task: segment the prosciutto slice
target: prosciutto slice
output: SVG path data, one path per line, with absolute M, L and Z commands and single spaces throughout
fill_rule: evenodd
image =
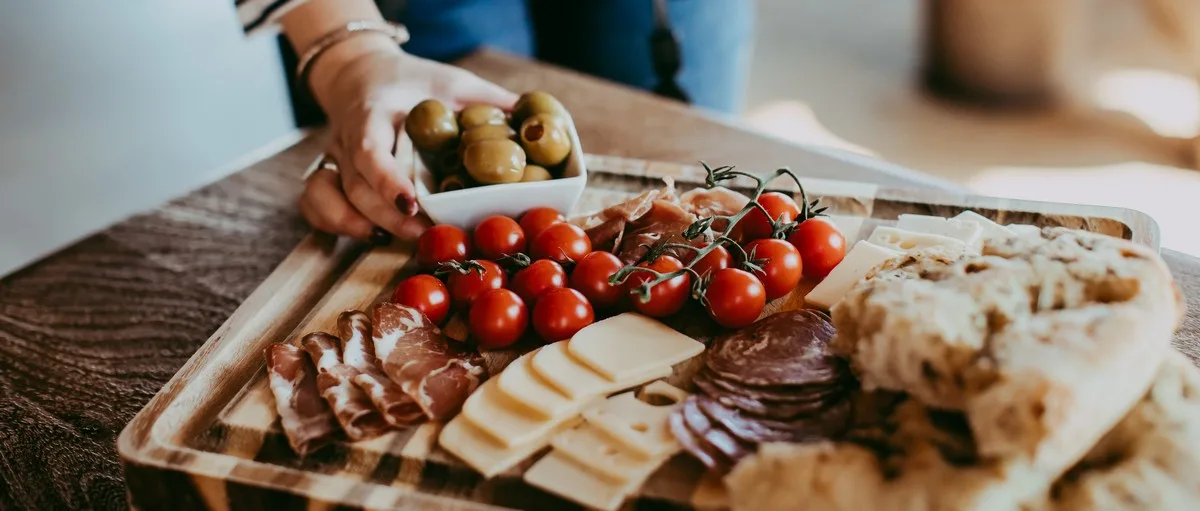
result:
M 388 429 L 388 424 L 377 410 L 366 392 L 353 383 L 353 379 L 360 374 L 358 370 L 342 362 L 339 347 L 340 341 L 333 335 L 323 332 L 314 332 L 304 336 L 301 341 L 302 346 L 312 359 L 317 369 L 317 387 L 332 409 L 334 414 L 349 440 L 356 441 L 374 437 L 384 433 Z
M 284 433 L 293 451 L 302 457 L 330 442 L 336 435 L 337 422 L 332 410 L 319 393 L 317 381 L 317 369 L 303 350 L 291 344 L 274 343 L 265 350 L 269 389 L 274 397 Z
M 425 417 L 422 410 L 411 397 L 385 375 L 375 354 L 371 331 L 371 323 L 369 317 L 361 311 L 352 310 L 343 312 L 338 319 L 339 338 L 341 342 L 342 360 L 344 364 L 357 370 L 358 374 L 352 378 L 352 382 L 364 391 L 388 424 L 395 427 L 405 427 L 420 423 Z
M 609 207 L 596 213 L 573 221 L 582 228 L 588 235 L 594 250 L 600 250 L 614 252 L 621 246 L 622 236 L 628 224 L 646 215 L 651 209 L 655 201 L 661 200 L 670 202 L 675 200 L 673 181 L 667 178 L 665 187 L 660 189 L 650 190 L 623 202 Z
M 396 303 L 380 303 L 373 311 L 373 339 L 377 356 L 383 363 L 383 370 L 387 376 L 409 395 L 431 420 L 444 420 L 457 413 L 466 399 L 488 375 L 482 356 L 477 351 L 469 350 L 449 338 L 417 309 Z
M 663 200 L 655 200 L 644 215 L 628 224 L 621 243 L 616 255 L 626 264 L 634 264 L 647 252 L 648 247 L 660 243 L 692 243 L 699 244 L 704 242 L 704 236 L 690 242 L 683 237 L 683 233 L 691 224 L 697 220 L 696 216 L 686 211 L 675 202 Z M 663 252 L 686 261 L 692 252 L 685 249 L 674 249 Z
M 686 192 L 679 197 L 680 206 L 686 211 L 698 217 L 731 216 L 742 210 L 749 201 L 749 197 L 738 192 L 722 187 L 715 187 L 710 189 L 698 188 Z M 723 227 L 713 226 L 714 230 L 723 230 Z

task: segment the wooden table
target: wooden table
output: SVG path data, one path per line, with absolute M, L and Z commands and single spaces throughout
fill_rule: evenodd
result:
M 281 260 L 308 231 L 294 206 L 301 188 L 299 176 L 321 148 L 316 135 L 241 172 L 162 207 L 108 229 L 0 281 L 0 508 L 124 508 L 125 493 L 114 443 L 121 429 Z M 859 159 L 780 142 L 700 114 L 685 107 L 578 75 L 493 53 L 482 53 L 463 60 L 462 65 L 513 90 L 545 89 L 559 96 L 574 114 L 587 152 L 691 163 L 698 159 L 761 171 L 786 165 L 806 175 L 906 186 L 951 186 L 891 165 L 874 163 L 870 169 L 847 162 Z M 1195 360 L 1200 352 L 1200 260 L 1169 250 L 1162 251 L 1189 302 L 1190 312 L 1177 336 L 1177 344 Z

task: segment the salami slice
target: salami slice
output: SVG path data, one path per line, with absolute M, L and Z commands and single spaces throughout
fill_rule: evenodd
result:
M 714 341 L 705 364 L 721 378 L 752 386 L 829 384 L 837 380 L 844 372 L 844 362 L 827 352 L 827 345 L 835 332 L 834 327 L 824 316 L 814 311 L 804 309 L 779 312 L 762 319 L 751 326 Z
M 703 368 L 696 375 L 695 380 L 705 380 L 719 389 L 718 392 L 735 394 L 772 403 L 793 403 L 819 401 L 844 392 L 848 382 L 843 378 L 827 385 L 782 386 L 772 387 L 755 387 L 743 385 L 720 377 L 707 368 Z
M 694 396 L 687 399 L 676 412 L 683 416 L 683 422 L 691 432 L 722 455 L 721 465 L 732 466 L 746 456 L 752 454 L 755 444 L 745 444 L 721 427 L 714 425 L 698 406 Z
M 728 468 L 728 461 L 718 452 L 690 430 L 685 423 L 683 414 L 681 409 L 677 409 L 670 414 L 668 421 L 669 427 L 674 437 L 686 451 L 708 468 Z
M 842 433 L 849 427 L 853 411 L 851 401 L 843 399 L 831 405 L 819 414 L 786 421 L 763 419 L 747 415 L 734 408 L 723 405 L 717 400 L 704 396 L 695 396 L 696 405 L 709 419 L 718 424 L 742 441 L 753 444 L 771 441 L 801 442 L 836 437 Z

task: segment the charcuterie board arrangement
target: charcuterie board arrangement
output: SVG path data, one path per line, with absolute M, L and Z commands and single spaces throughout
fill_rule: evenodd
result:
M 446 224 L 430 230 L 415 244 L 373 248 L 315 237 L 305 242 L 122 434 L 120 445 L 135 507 L 299 507 L 315 503 L 366 508 L 452 509 L 656 506 L 705 509 L 1063 509 L 1098 500 L 1107 480 L 1162 462 L 1153 446 L 1185 445 L 1199 429 L 1200 376 L 1170 353 L 1168 342 L 1182 307 L 1156 250 L 1157 232 L 1149 218 L 1127 210 L 994 199 L 803 178 L 800 172 L 684 165 L 594 156 L 586 158 L 588 186 L 571 212 L 534 208 L 520 215 L 493 215 L 467 228 Z M 1159 483 L 1186 498 L 1188 480 Z M 1106 454 L 1130 461 L 1134 468 L 1095 461 Z M 1181 447 L 1173 463 L 1196 461 Z

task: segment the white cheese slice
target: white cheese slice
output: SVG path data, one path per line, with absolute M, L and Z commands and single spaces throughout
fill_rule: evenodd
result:
M 577 425 L 581 419 L 577 417 L 565 422 L 524 444 L 508 447 L 503 446 L 459 416 L 449 421 L 442 429 L 438 438 L 439 446 L 459 458 L 486 478 L 490 478 L 511 468 L 548 445 L 551 438 L 558 433 Z
M 579 415 L 581 411 L 599 398 L 574 400 L 570 407 L 563 409 L 554 417 L 541 417 L 525 408 L 500 391 L 496 379 L 491 379 L 480 386 L 464 403 L 460 416 L 504 446 L 509 447 L 525 444 L 541 437 L 562 423 Z
M 1042 228 L 1033 225 L 1025 224 L 1008 224 L 1006 227 L 1017 236 L 1035 236 L 1040 237 Z
M 843 236 L 846 244 L 851 245 L 858 241 L 862 227 L 865 222 L 866 218 L 861 216 L 833 215 L 826 215 L 830 221 L 836 225 Z
M 805 301 L 823 309 L 828 310 L 836 303 L 860 280 L 873 268 L 894 257 L 899 256 L 902 252 L 879 246 L 867 241 L 860 241 L 854 245 L 839 264 L 818 284 L 805 296 Z
M 574 335 L 567 343 L 569 353 L 577 360 L 614 382 L 628 379 L 659 367 L 669 367 L 694 357 L 704 350 L 703 344 L 681 333 L 650 317 L 635 313 L 626 312 L 587 326 Z
M 600 430 L 585 422 L 577 427 L 562 432 L 552 437 L 551 444 L 556 452 L 560 453 L 598 475 L 614 481 L 625 482 L 632 480 L 644 480 L 666 460 L 667 456 L 662 456 L 655 458 L 646 458 L 632 452 Z
M 923 215 L 903 214 L 898 217 L 897 229 L 906 230 L 921 233 L 939 235 L 959 240 L 976 253 L 981 250 L 983 242 L 983 228 L 979 223 L 957 219 Z
M 1012 230 L 993 221 L 973 211 L 967 210 L 954 217 L 954 219 L 975 223 L 981 227 L 983 231 L 982 233 L 985 240 L 990 239 L 1004 239 L 1016 235 Z
M 534 373 L 561 393 L 575 400 L 601 395 L 606 395 L 651 381 L 669 376 L 673 369 L 669 366 L 654 367 L 641 374 L 631 376 L 625 380 L 614 383 L 583 364 L 570 354 L 565 340 L 542 347 L 530 362 Z
M 937 247 L 942 247 L 946 249 L 968 251 L 967 245 L 960 240 L 940 235 L 914 232 L 887 226 L 880 226 L 875 229 L 867 241 L 879 246 L 903 252 L 912 252 L 923 249 Z
M 653 458 L 669 455 L 679 451 L 680 447 L 669 428 L 669 416 L 679 403 L 661 406 L 652 405 L 637 398 L 634 392 L 627 392 L 613 396 L 584 411 L 582 415 L 588 424 L 618 441 L 628 449 L 644 458 Z
M 596 476 L 585 467 L 575 462 L 570 458 L 553 449 L 526 471 L 523 479 L 529 485 L 592 509 L 608 511 L 614 510 L 621 506 L 625 499 L 639 487 L 643 481 L 634 479 L 627 482 L 617 482 Z
M 540 416 L 546 418 L 558 416 L 571 408 L 573 404 L 571 399 L 546 382 L 532 370 L 531 361 L 540 349 L 526 354 L 509 364 L 497 377 L 499 390 L 509 398 L 519 403 Z

